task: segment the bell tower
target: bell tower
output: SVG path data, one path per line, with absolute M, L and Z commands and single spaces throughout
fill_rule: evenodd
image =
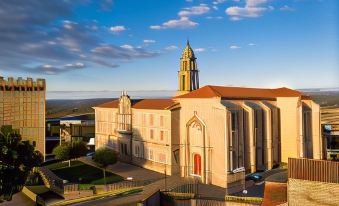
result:
M 178 72 L 179 89 L 178 90 L 177 95 L 180 95 L 188 93 L 194 90 L 199 89 L 199 76 L 198 74 L 199 72 L 197 68 L 196 58 L 192 49 L 190 46 L 188 39 L 184 50 L 180 59 L 180 69 Z

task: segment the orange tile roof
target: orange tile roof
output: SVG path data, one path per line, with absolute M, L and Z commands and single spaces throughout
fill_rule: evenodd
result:
M 166 109 L 166 108 L 175 104 L 174 100 L 170 99 L 144 99 L 144 100 L 137 102 L 133 107 L 133 108 L 138 109 L 152 109 L 161 110 Z
M 119 102 L 119 100 L 115 100 L 108 102 L 95 106 L 95 107 L 106 108 L 118 108 Z
M 298 91 L 283 87 L 284 88 L 270 89 L 253 88 L 235 87 L 213 86 L 208 85 L 199 89 L 186 94 L 175 97 L 176 98 L 213 98 L 217 97 L 224 98 L 237 98 L 241 99 L 252 98 L 252 99 L 259 98 L 257 99 L 267 98 L 269 99 L 279 97 L 298 97 L 302 96 L 302 93 Z
M 132 108 L 139 109 L 150 109 L 161 110 L 166 109 L 166 108 L 175 104 L 174 100 L 170 99 L 142 99 L 138 100 L 131 100 L 132 104 Z M 116 100 L 109 102 L 96 106 L 96 107 L 105 108 L 118 108 L 119 102 L 119 100 Z

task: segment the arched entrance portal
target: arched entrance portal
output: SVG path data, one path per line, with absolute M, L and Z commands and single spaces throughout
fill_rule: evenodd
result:
M 209 172 L 210 157 L 205 133 L 206 127 L 203 121 L 195 115 L 186 123 L 187 131 L 187 136 L 185 148 L 185 151 L 187 170 L 185 171 L 186 175 L 184 176 L 195 176 L 200 178 L 202 182 L 208 184 L 210 180 L 210 176 Z
M 198 154 L 194 154 L 194 170 L 193 170 L 195 175 L 200 176 L 201 176 L 201 156 Z

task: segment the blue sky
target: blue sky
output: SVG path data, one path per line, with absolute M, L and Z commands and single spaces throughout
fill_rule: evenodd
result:
M 0 64 L 0 75 L 5 76 L 43 78 L 47 80 L 48 91 L 91 91 L 114 90 L 176 90 L 179 59 L 188 37 L 195 52 L 200 72 L 200 85 L 218 85 L 256 87 L 270 87 L 313 88 L 339 87 L 339 37 L 338 33 L 339 21 L 338 4 L 336 0 L 176 0 L 169 1 L 157 0 L 103 0 L 99 1 L 89 0 L 52 0 L 48 1 L 40 0 L 2 0 L 0 4 Z

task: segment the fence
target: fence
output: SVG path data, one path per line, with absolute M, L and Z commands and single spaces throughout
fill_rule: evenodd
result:
M 158 180 L 145 180 L 143 181 L 124 181 L 110 184 L 104 185 L 86 185 L 74 184 L 70 184 L 64 185 L 64 190 L 65 194 L 77 191 L 86 190 L 92 190 L 96 191 L 100 189 L 100 190 L 104 190 L 105 192 L 109 192 L 122 189 L 125 189 L 137 187 L 141 187 L 152 183 Z
M 288 163 L 288 178 L 315 181 L 333 183 L 339 183 L 339 162 L 322 160 L 307 159 L 299 158 L 289 158 Z

